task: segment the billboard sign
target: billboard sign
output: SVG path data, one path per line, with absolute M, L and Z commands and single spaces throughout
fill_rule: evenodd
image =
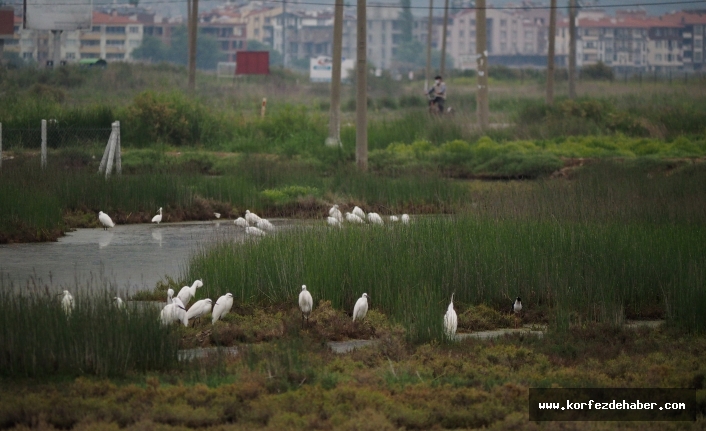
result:
M 235 73 L 236 75 L 251 74 L 260 74 L 269 75 L 269 51 L 238 51 L 236 55 L 236 62 Z
M 332 78 L 332 58 L 327 56 L 322 56 L 310 59 L 310 82 L 331 82 Z M 341 79 L 344 80 L 348 79 L 351 72 L 355 68 L 355 63 L 353 59 L 342 59 Z
M 14 34 L 14 8 L 10 7 L 0 7 L 0 35 L 5 35 L 5 36 Z
M 25 0 L 26 13 L 25 28 L 36 30 L 61 30 L 70 31 L 80 29 L 90 29 L 92 24 L 92 0 L 72 0 L 68 2 L 59 2 L 55 3 L 45 0 Z

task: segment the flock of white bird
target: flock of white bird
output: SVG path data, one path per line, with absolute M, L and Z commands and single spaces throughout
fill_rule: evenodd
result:
M 364 224 L 367 220 L 370 224 L 383 225 L 384 223 L 383 218 L 378 213 L 370 212 L 366 215 L 364 211 L 356 205 L 351 212 L 346 212 L 344 217 L 337 204 L 331 207 L 327 219 L 327 223 L 332 226 L 341 226 L 344 220 L 350 223 Z M 404 214 L 400 216 L 394 215 L 389 216 L 389 222 L 401 222 L 404 224 L 410 224 L 410 218 L 408 214 Z

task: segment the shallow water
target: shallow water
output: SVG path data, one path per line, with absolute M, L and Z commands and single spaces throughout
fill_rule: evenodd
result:
M 207 245 L 221 239 L 240 241 L 245 240 L 244 230 L 234 225 L 232 221 L 225 220 L 218 222 L 193 222 L 152 225 L 145 224 L 119 225 L 106 231 L 100 228 L 88 229 L 79 229 L 60 238 L 59 242 L 0 245 L 0 271 L 3 283 L 21 287 L 36 285 L 42 287 L 47 285 L 51 288 L 106 285 L 120 293 L 132 293 L 138 290 L 153 289 L 158 281 L 167 276 L 177 278 L 185 267 L 190 256 L 201 245 Z M 286 220 L 270 220 L 280 229 L 292 223 Z

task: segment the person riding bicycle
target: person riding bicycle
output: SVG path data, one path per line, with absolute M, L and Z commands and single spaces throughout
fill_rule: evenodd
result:
M 435 84 L 429 89 L 428 94 L 430 99 L 429 104 L 430 106 L 435 105 L 438 107 L 439 113 L 444 113 L 444 104 L 446 97 L 446 85 L 440 75 L 435 76 Z

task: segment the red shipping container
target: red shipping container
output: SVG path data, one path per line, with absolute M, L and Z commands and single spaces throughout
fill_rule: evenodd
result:
M 236 75 L 247 74 L 252 74 L 269 75 L 269 51 L 238 51 L 236 59 Z
M 11 7 L 2 7 L 0 10 L 0 35 L 14 35 L 14 9 Z

